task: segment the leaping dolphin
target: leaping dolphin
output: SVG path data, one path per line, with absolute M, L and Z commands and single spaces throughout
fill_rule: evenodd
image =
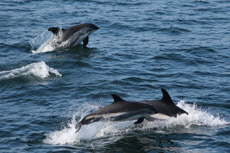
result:
M 150 115 L 157 113 L 157 112 L 154 106 L 145 103 L 133 102 L 129 102 L 124 100 L 118 96 L 116 95 L 112 95 L 114 102 L 111 104 L 107 106 L 103 107 L 96 111 L 86 116 L 78 123 L 77 123 L 75 127 L 77 132 L 79 131 L 82 125 L 84 125 L 99 121 L 103 121 L 107 120 L 114 121 L 121 121 L 138 120 L 133 124 L 138 124 L 143 122 L 144 118 Z
M 153 114 L 148 117 L 146 117 L 146 120 L 151 121 L 153 121 L 157 119 L 168 119 L 170 117 L 177 117 L 177 115 L 183 114 L 187 114 L 188 116 L 188 113 L 182 109 L 175 105 L 170 96 L 166 90 L 162 88 L 161 90 L 163 94 L 163 96 L 161 100 L 144 101 L 142 102 L 153 105 L 157 111 L 158 113 Z
M 77 45 L 83 41 L 83 45 L 85 48 L 89 41 L 89 35 L 95 31 L 99 29 L 98 27 L 93 24 L 89 23 L 85 23 L 77 25 L 76 25 L 66 29 L 61 28 L 57 27 L 52 27 L 47 30 L 50 31 L 54 34 L 54 38 L 51 40 L 53 40 L 51 44 L 55 47 L 73 47 Z

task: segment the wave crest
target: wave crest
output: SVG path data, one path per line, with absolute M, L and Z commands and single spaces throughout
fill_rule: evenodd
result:
M 0 80 L 5 80 L 12 79 L 16 78 L 25 77 L 31 76 L 43 79 L 48 77 L 52 75 L 59 77 L 63 76 L 57 71 L 58 70 L 52 68 L 47 65 L 46 64 L 45 62 L 41 61 L 41 62 L 29 64 L 29 65 L 24 66 L 20 68 L 15 69 L 7 71 L 4 71 L 0 72 Z

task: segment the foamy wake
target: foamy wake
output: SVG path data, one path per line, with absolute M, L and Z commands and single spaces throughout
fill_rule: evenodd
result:
M 0 72 L 0 81 L 3 80 L 18 78 L 23 77 L 30 77 L 30 76 L 39 78 L 43 79 L 49 77 L 51 75 L 53 75 L 59 77 L 63 76 L 57 71 L 58 70 L 52 68 L 47 65 L 46 64 L 45 62 L 41 61 L 42 62 L 34 63 L 21 67 L 22 68 L 19 68 L 7 71 L 4 71 Z
M 121 135 L 127 132 L 134 130 L 158 129 L 160 131 L 164 130 L 178 127 L 183 128 L 191 128 L 194 126 L 221 126 L 229 124 L 230 122 L 228 122 L 218 116 L 214 116 L 209 113 L 198 108 L 195 104 L 191 105 L 187 104 L 183 101 L 181 101 L 176 105 L 187 111 L 189 115 L 184 114 L 180 115 L 176 118 L 172 118 L 166 121 L 159 121 L 149 122 L 145 121 L 142 125 L 138 126 L 133 125 L 134 121 L 120 122 L 97 122 L 87 125 L 83 125 L 80 130 L 76 133 L 75 127 L 76 123 L 75 118 L 77 116 L 81 116 L 81 119 L 92 110 L 96 110 L 97 106 L 88 105 L 88 104 L 82 107 L 80 112 L 76 113 L 72 117 L 71 123 L 61 131 L 54 131 L 46 134 L 46 139 L 44 139 L 44 142 L 50 144 L 71 144 L 78 143 L 83 140 L 89 141 L 94 139 L 113 136 L 116 135 Z

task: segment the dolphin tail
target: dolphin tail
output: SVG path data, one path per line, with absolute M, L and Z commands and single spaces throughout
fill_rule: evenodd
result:
M 76 129 L 75 133 L 77 133 L 81 128 L 82 123 L 80 122 L 76 124 L 75 129 Z

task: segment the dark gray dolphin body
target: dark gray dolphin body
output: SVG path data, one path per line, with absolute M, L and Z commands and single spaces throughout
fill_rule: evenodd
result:
M 111 121 L 119 121 L 138 120 L 133 124 L 138 124 L 143 122 L 144 118 L 150 115 L 157 113 L 157 112 L 154 106 L 148 104 L 135 102 L 130 102 L 126 101 L 115 95 L 112 95 L 114 99 L 114 102 L 111 104 L 107 106 L 103 107 L 96 111 L 84 117 L 76 126 L 76 132 L 80 130 L 82 124 L 83 125 L 84 125 L 92 123 L 98 121 L 110 120 Z
M 59 47 L 72 47 L 77 45 L 81 42 L 83 41 L 83 46 L 86 47 L 86 44 L 87 46 L 89 40 L 88 36 L 95 31 L 99 29 L 98 27 L 93 24 L 87 23 L 82 24 L 76 25 L 66 29 L 56 27 L 52 27 L 47 30 L 50 31 L 54 34 L 54 40 L 56 41 L 52 42 L 52 43 Z
M 187 112 L 175 105 L 167 91 L 165 89 L 161 89 L 163 94 L 163 96 L 161 100 L 146 101 L 142 101 L 145 103 L 150 104 L 154 106 L 158 113 L 151 115 L 148 117 L 145 118 L 150 121 L 152 121 L 150 120 L 163 119 L 167 119 L 169 117 L 177 117 L 177 115 L 184 114 L 188 114 Z

